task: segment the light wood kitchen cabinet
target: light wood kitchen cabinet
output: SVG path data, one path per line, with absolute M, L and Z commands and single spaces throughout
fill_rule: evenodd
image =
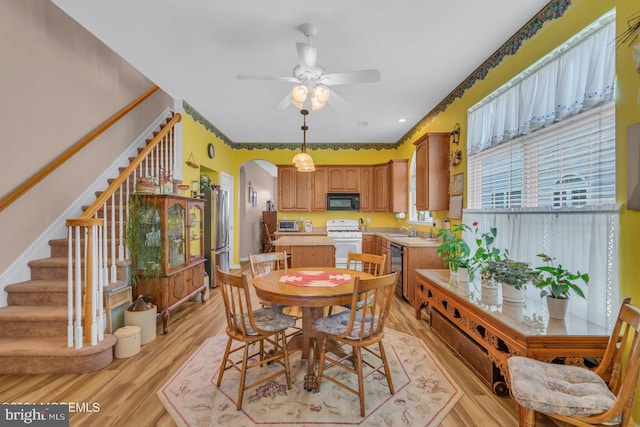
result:
M 390 245 L 390 241 L 383 237 L 377 236 L 375 237 L 376 255 L 386 255 L 384 270 L 384 274 L 391 274 L 391 258 Z
M 360 192 L 360 171 L 358 166 L 330 166 L 328 169 L 328 192 Z
M 389 162 L 389 212 L 408 212 L 408 159 L 394 159 Z
M 437 246 L 426 247 L 404 246 L 403 249 L 403 296 L 413 307 L 415 299 L 416 277 L 415 271 L 417 268 L 432 269 L 438 269 L 445 268 L 444 263 L 437 254 Z
M 279 205 L 278 210 L 284 212 L 291 212 L 295 211 L 308 212 L 310 209 L 311 173 L 307 172 L 298 172 L 294 166 L 284 166 L 280 165 L 278 168 L 278 201 Z
M 327 199 L 326 195 L 327 191 L 327 168 L 317 167 L 315 171 L 311 172 L 312 177 L 311 180 L 311 202 L 310 200 L 311 211 L 316 212 L 323 212 L 327 210 L 326 205 Z
M 362 253 L 372 254 L 376 254 L 375 242 L 375 238 L 376 236 L 372 234 L 363 234 L 362 239 Z
M 369 212 L 373 211 L 373 166 L 360 166 L 360 212 Z
M 414 143 L 416 147 L 416 208 L 421 211 L 434 210 L 447 210 L 449 207 L 449 142 L 450 134 L 442 132 L 440 133 L 428 133 L 418 141 Z
M 387 163 L 373 166 L 373 210 L 376 212 L 407 212 L 408 206 L 408 159 L 393 159 Z
M 373 165 L 373 210 L 376 212 L 389 212 L 389 164 Z
M 285 212 L 326 212 L 326 196 L 328 192 L 349 192 L 360 193 L 360 212 L 406 212 L 408 196 L 408 159 L 395 159 L 386 163 L 373 165 L 323 166 L 316 166 L 315 172 L 298 172 L 294 166 L 284 165 L 278 165 L 278 211 Z

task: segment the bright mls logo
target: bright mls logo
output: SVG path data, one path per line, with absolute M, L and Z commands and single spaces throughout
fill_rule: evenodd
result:
M 21 426 L 50 427 L 69 427 L 69 407 L 66 405 L 34 405 L 12 404 L 2 404 L 0 407 L 0 425 L 8 427 Z

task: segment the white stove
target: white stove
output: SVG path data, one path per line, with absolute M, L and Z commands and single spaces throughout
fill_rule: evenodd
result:
M 359 224 L 357 220 L 327 220 L 326 224 L 327 236 L 335 239 L 335 266 L 338 268 L 346 268 L 348 252 L 357 253 L 362 253 L 362 232 L 358 230 Z

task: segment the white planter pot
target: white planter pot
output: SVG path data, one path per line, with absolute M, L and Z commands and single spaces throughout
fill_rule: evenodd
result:
M 503 300 L 508 302 L 515 303 L 522 303 L 524 300 L 524 290 L 522 289 L 519 290 L 512 286 L 506 284 L 502 284 L 502 292 Z
M 468 269 L 463 267 L 459 267 L 458 270 L 458 278 L 457 276 L 458 281 L 462 281 L 467 282 L 469 281 L 469 274 Z
M 554 298 L 547 296 L 547 305 L 549 313 L 550 318 L 560 320 L 564 320 L 568 307 L 569 299 L 564 299 Z
M 486 305 L 492 306 L 496 306 L 500 304 L 500 294 L 498 286 L 489 286 L 481 285 L 481 302 Z

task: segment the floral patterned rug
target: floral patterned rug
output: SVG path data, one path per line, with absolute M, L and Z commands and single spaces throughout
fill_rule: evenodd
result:
M 376 373 L 365 378 L 365 395 L 366 417 L 360 417 L 359 404 L 357 396 L 328 381 L 323 381 L 319 393 L 308 392 L 303 388 L 307 365 L 300 362 L 300 352 L 293 352 L 290 358 L 292 374 L 292 389 L 287 391 L 284 375 L 262 385 L 246 390 L 241 412 L 236 410 L 239 374 L 235 369 L 225 372 L 220 390 L 215 385 L 227 336 L 223 334 L 209 338 L 156 394 L 178 426 L 357 426 L 437 426 L 461 397 L 463 393 L 420 339 L 386 329 L 384 341 L 396 394 L 390 395 L 385 377 Z M 271 369 L 280 369 L 278 364 L 249 370 L 247 376 L 247 384 L 253 382 L 254 375 L 261 375 Z M 357 388 L 357 377 L 343 371 L 345 377 Z

